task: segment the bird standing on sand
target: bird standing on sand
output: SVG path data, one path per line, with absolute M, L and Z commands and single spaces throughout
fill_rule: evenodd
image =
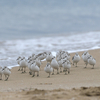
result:
M 37 72 L 37 78 L 39 75 L 40 68 L 37 66 L 35 60 L 31 65 L 31 71 L 33 72 L 33 76 L 32 77 L 36 76 L 35 75 L 35 72 Z
M 30 60 L 28 62 L 29 74 L 32 75 L 31 66 L 31 65 L 33 62 L 34 61 Z
M 66 76 L 68 71 L 68 75 L 70 73 L 71 63 L 69 60 L 65 60 L 62 64 L 63 67 L 65 71 L 65 74 Z
M 85 52 L 82 54 L 82 58 L 85 63 L 86 66 L 83 68 L 86 68 L 88 64 L 88 59 L 92 56 L 87 52 Z
M 25 57 L 23 57 L 20 62 L 20 67 L 25 70 L 22 70 L 22 73 L 25 73 L 26 72 L 26 68 L 28 65 L 27 61 L 26 61 Z
M 94 65 L 96 64 L 96 61 L 91 55 L 88 59 L 88 63 L 91 65 L 93 65 L 92 69 L 94 69 Z
M 53 55 L 52 55 L 50 51 L 49 53 L 47 53 L 46 61 L 50 63 L 51 63 Z
M 51 67 L 53 68 L 53 72 L 52 75 L 54 75 L 54 69 L 58 70 L 57 71 L 57 74 L 59 74 L 59 66 L 58 62 L 57 62 L 55 57 L 53 57 L 51 63 Z
M 36 58 L 35 62 L 36 60 L 36 64 L 40 69 L 41 63 L 41 61 L 37 56 Z
M 76 67 L 77 67 L 77 63 L 80 61 L 80 57 L 78 53 L 76 53 L 72 58 L 73 64 L 73 66 L 75 62 L 76 63 Z
M 3 73 L 5 76 L 5 81 L 7 81 L 11 73 L 11 70 L 9 68 L 5 67 L 3 69 Z
M 47 63 L 46 67 L 44 69 L 45 72 L 50 74 L 49 75 L 48 77 L 50 77 L 50 75 L 53 70 L 53 69 L 50 64 L 51 63 Z
M 83 56 L 81 56 L 84 61 L 84 56 L 89 52 L 85 51 L 82 55 Z
M 19 56 L 16 60 L 19 65 L 19 67 L 18 71 L 22 70 L 21 69 L 20 65 L 21 57 Z

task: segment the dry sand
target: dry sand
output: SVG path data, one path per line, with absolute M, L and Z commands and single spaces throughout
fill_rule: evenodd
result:
M 43 62 L 41 67 L 40 76 L 38 77 L 32 77 L 28 72 L 28 67 L 27 69 L 27 73 L 23 74 L 21 74 L 21 71 L 17 71 L 19 67 L 15 67 L 11 69 L 11 75 L 8 81 L 4 81 L 4 77 L 3 75 L 3 80 L 0 80 L 0 100 L 20 100 L 18 99 L 25 100 L 52 100 L 50 99 L 57 100 L 57 99 L 64 100 L 100 100 L 100 60 L 100 50 L 98 49 L 96 50 L 90 50 L 89 53 L 95 58 L 97 62 L 95 66 L 95 69 L 90 69 L 93 67 L 91 66 L 89 64 L 85 70 L 84 67 L 85 65 L 82 59 L 81 60 L 78 64 L 78 67 L 76 67 L 72 66 L 71 71 L 72 72 L 68 75 L 64 75 L 64 73 L 60 73 L 58 76 L 56 73 L 56 71 L 55 70 L 55 75 L 51 75 L 51 77 L 49 78 L 47 78 L 48 74 L 44 72 L 44 67 L 46 66 L 46 62 Z M 83 52 L 79 52 L 80 57 L 81 56 Z M 72 57 L 75 53 L 72 53 L 71 56 Z

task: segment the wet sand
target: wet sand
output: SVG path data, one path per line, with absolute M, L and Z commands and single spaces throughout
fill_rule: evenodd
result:
M 40 75 L 38 78 L 37 76 L 33 77 L 28 73 L 28 67 L 26 73 L 22 74 L 21 71 L 17 71 L 19 67 L 15 67 L 11 69 L 11 75 L 8 80 L 9 81 L 4 81 L 4 77 L 3 75 L 3 80 L 0 80 L 0 100 L 19 100 L 21 97 L 21 100 L 52 100 L 50 99 L 57 100 L 57 99 L 64 100 L 99 100 L 100 98 L 100 61 L 100 50 L 99 49 L 95 50 L 90 50 L 89 53 L 95 58 L 97 63 L 96 64 L 93 70 L 91 65 L 88 65 L 86 69 L 84 67 L 85 65 L 82 59 L 80 61 L 78 64 L 78 67 L 72 66 L 71 69 L 70 74 L 66 75 L 63 73 L 65 72 L 58 74 L 57 75 L 55 70 L 55 75 L 51 75 L 50 79 L 46 77 L 49 75 L 45 72 L 44 73 L 44 68 L 46 65 L 46 61 L 42 62 L 40 73 Z M 81 56 L 83 52 L 79 52 L 80 57 Z M 72 53 L 71 55 L 71 59 L 72 57 L 75 53 Z

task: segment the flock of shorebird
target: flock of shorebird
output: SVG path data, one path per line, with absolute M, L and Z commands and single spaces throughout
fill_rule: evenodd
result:
M 77 64 L 80 60 L 81 59 L 78 53 L 75 54 L 72 58 L 72 63 L 71 63 L 70 59 L 71 57 L 69 53 L 65 51 L 58 51 L 56 54 L 56 56 L 53 56 L 51 52 L 45 52 L 35 55 L 36 54 L 31 54 L 33 55 L 27 58 L 29 59 L 27 59 L 24 57 L 18 57 L 17 60 L 18 65 L 19 63 L 19 67 L 18 71 L 22 71 L 22 73 L 25 73 L 26 71 L 27 66 L 29 70 L 29 74 L 32 75 L 33 78 L 35 76 L 35 72 L 37 72 L 37 76 L 39 76 L 39 73 L 41 65 L 43 60 L 46 59 L 47 63 L 44 69 L 45 72 L 49 74 L 48 78 L 49 76 L 50 78 L 51 72 L 53 76 L 54 74 L 54 70 L 57 70 L 57 74 L 64 72 L 65 72 L 65 76 L 66 75 L 70 73 L 70 69 L 72 64 L 75 65 L 77 68 Z M 86 65 L 84 68 L 86 68 L 88 64 L 92 65 L 93 66 L 92 69 L 94 69 L 94 65 L 96 64 L 96 60 L 94 59 L 92 55 L 88 54 L 90 53 L 86 51 L 86 52 L 83 53 L 82 56 L 81 56 Z M 5 67 L 4 68 L 0 67 L 0 80 L 2 80 L 2 74 L 6 75 L 5 76 L 5 81 L 7 81 L 11 72 L 9 68 Z

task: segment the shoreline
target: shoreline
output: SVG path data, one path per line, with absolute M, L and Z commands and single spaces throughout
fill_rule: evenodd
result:
M 99 50 L 100 48 L 98 47 L 94 48 L 94 47 L 90 49 L 79 50 L 75 51 L 68 51 L 68 53 L 72 54 L 78 52 L 78 53 L 86 51 L 97 50 Z M 13 65 L 7 67 L 11 69 L 14 67 L 18 67 L 20 65 L 16 64 L 18 65 Z M 53 56 L 56 56 L 56 52 L 52 52 Z M 45 61 L 45 60 L 46 59 L 42 60 Z

